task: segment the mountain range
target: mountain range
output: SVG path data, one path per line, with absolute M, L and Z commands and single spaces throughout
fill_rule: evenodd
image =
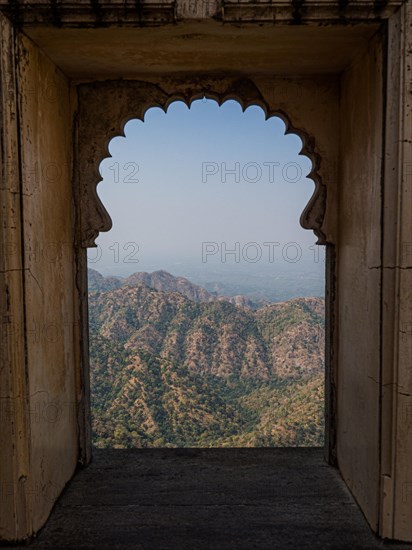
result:
M 151 288 L 161 291 L 169 292 L 174 291 L 182 294 L 191 300 L 199 302 L 226 301 L 244 307 L 255 308 L 265 304 L 264 300 L 254 300 L 242 295 L 226 296 L 216 292 L 211 292 L 202 287 L 191 282 L 186 278 L 172 275 L 164 270 L 155 271 L 151 273 L 143 272 L 138 272 L 133 274 L 126 278 L 117 277 L 113 276 L 109 277 L 104 277 L 97 271 L 89 268 L 88 272 L 89 284 L 89 291 L 106 291 L 124 287 L 132 287 L 137 284 L 142 283 Z
M 213 294 L 181 277 L 176 277 L 164 271 L 137 273 L 125 279 L 104 277 L 94 270 L 89 270 L 89 309 L 93 428 L 94 443 L 100 447 L 288 446 L 323 445 L 324 303 L 323 298 L 298 298 L 276 304 L 252 305 L 238 297 L 237 302 Z

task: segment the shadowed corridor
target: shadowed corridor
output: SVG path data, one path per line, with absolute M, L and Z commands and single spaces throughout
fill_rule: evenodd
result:
M 265 449 L 171 449 L 95 450 L 93 464 L 77 473 L 58 502 L 49 521 L 30 548 L 77 549 L 209 549 L 373 549 L 378 548 L 401 549 L 412 548 L 409 544 L 384 543 L 374 536 L 336 470 L 325 463 L 322 449 L 305 448 Z

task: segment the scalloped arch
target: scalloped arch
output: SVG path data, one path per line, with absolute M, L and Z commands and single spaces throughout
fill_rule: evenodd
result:
M 109 144 L 114 137 L 121 136 L 125 137 L 124 129 L 127 122 L 133 119 L 144 120 L 145 114 L 149 108 L 158 107 L 167 112 L 168 107 L 175 101 L 181 101 L 189 107 L 196 100 L 204 98 L 215 100 L 220 107 L 225 101 L 236 100 L 241 106 L 243 111 L 253 105 L 260 107 L 264 111 L 266 120 L 275 116 L 281 118 L 286 127 L 285 134 L 295 133 L 303 143 L 300 153 L 311 159 L 312 169 L 307 177 L 314 181 L 315 187 L 313 194 L 300 217 L 300 223 L 303 228 L 313 231 L 317 237 L 317 244 L 326 244 L 326 238 L 322 228 L 326 207 L 326 188 L 319 173 L 321 158 L 315 147 L 315 139 L 302 129 L 295 127 L 286 112 L 281 109 L 271 109 L 254 82 L 248 79 L 235 79 L 222 91 L 198 82 L 184 90 L 169 94 L 156 84 L 137 81 L 109 81 L 79 87 L 79 98 L 80 106 L 77 125 L 79 166 L 78 179 L 79 184 L 80 238 L 82 247 L 96 247 L 95 241 L 101 231 L 109 231 L 112 226 L 111 218 L 97 195 L 97 186 L 102 180 L 99 170 L 100 162 L 105 158 L 110 157 Z M 98 109 L 88 110 L 87 105 L 91 89 L 95 91 L 96 86 L 98 94 L 103 100 Z M 110 106 L 110 113 L 103 109 L 104 105 Z

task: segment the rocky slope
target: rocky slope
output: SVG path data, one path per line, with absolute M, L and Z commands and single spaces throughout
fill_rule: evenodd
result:
M 89 292 L 95 292 L 97 291 L 102 292 L 109 291 L 122 286 L 124 280 L 121 278 L 112 276 L 110 277 L 105 277 L 97 271 L 88 267 L 88 288 Z
M 178 292 L 189 299 L 196 302 L 209 302 L 213 301 L 217 298 L 212 295 L 206 290 L 200 286 L 194 284 L 184 277 L 176 277 L 164 270 L 160 270 L 152 273 L 142 272 L 138 272 L 128 277 L 124 282 L 124 286 L 129 286 L 133 287 L 140 283 L 142 283 L 153 289 L 166 292 Z
M 162 270 L 155 271 L 151 273 L 145 272 L 137 272 L 126 278 L 114 277 L 103 277 L 98 271 L 88 268 L 88 275 L 89 291 L 93 292 L 98 291 L 104 292 L 122 287 L 133 287 L 141 283 L 156 290 L 167 292 L 178 292 L 192 301 L 199 302 L 225 301 L 241 307 L 252 308 L 256 308 L 264 303 L 261 301 L 256 302 L 245 296 L 240 295 L 230 296 L 219 295 L 216 293 L 209 292 L 204 288 L 191 282 L 187 278 L 174 276 L 166 271 Z
M 304 298 L 265 306 L 255 311 L 216 299 L 208 300 L 206 295 L 196 291 L 191 300 L 180 291 L 156 290 L 146 285 L 138 273 L 134 280 L 113 289 L 90 292 L 89 302 L 91 347 L 90 351 L 95 442 L 101 446 L 198 446 L 221 445 L 232 446 L 321 444 L 323 417 L 323 349 L 324 345 L 323 300 L 318 298 Z M 146 280 L 161 287 L 166 280 L 168 287 L 188 289 L 186 282 L 170 280 L 171 274 L 162 275 Z

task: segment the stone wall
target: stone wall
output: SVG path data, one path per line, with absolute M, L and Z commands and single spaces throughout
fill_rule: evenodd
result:
M 40 487 L 40 503 L 33 508 L 33 529 L 43 524 L 55 499 L 73 473 L 78 458 L 77 423 L 77 382 L 79 357 L 77 336 L 79 325 L 76 301 L 74 247 L 74 206 L 72 192 L 72 122 L 69 84 L 65 77 L 29 39 L 21 35 L 19 42 L 19 80 L 21 159 L 23 196 L 22 200 L 24 255 L 24 273 L 26 340 L 31 442 L 30 457 L 32 485 Z
M 12 514 L 14 520 L 0 525 L 0 537 L 23 538 L 38 530 L 45 522 L 56 499 L 74 472 L 79 454 L 78 442 L 77 402 L 79 391 L 79 327 L 74 255 L 74 206 L 72 192 L 72 121 L 69 84 L 66 78 L 30 40 L 21 34 L 14 41 L 17 55 L 8 61 L 10 71 L 16 71 L 15 85 L 4 89 L 2 117 L 3 125 L 8 117 L 8 126 L 1 136 L 7 142 L 2 152 L 7 156 L 7 172 L 3 172 L 3 179 L 12 194 L 4 211 L 7 228 L 2 243 L 4 271 L 11 270 L 7 277 L 13 276 L 13 281 L 5 281 L 7 297 L 2 307 L 4 343 L 12 334 L 14 341 L 10 343 L 14 350 L 8 360 L 9 372 L 3 372 L 2 401 L 2 425 L 0 429 L 4 434 L 8 421 L 12 422 L 13 436 L 20 444 L 20 452 L 1 455 L 6 469 L 2 489 L 0 503 L 2 518 Z M 7 23 L 2 21 L 3 28 L 7 33 Z
M 367 52 L 357 58 L 341 77 L 341 157 L 339 181 L 339 229 L 337 253 L 338 350 L 337 389 L 337 455 L 338 465 L 345 480 L 360 504 L 372 527 L 376 530 L 378 522 L 379 477 L 380 367 L 381 287 L 381 210 L 383 115 L 383 65 L 382 61 L 384 34 L 380 33 L 371 41 Z
M 294 9 L 282 2 L 260 3 L 256 12 L 245 2 L 211 2 L 208 9 L 198 8 L 189 1 L 150 3 L 154 10 L 143 14 L 133 8 L 120 26 L 124 2 L 106 2 L 104 11 L 96 12 L 96 3 L 82 2 L 57 7 L 51 2 L 37 2 L 30 11 L 22 4 L 0 0 L 0 6 L 10 19 L 0 15 L 0 129 L 1 143 L 0 306 L 2 325 L 0 380 L 1 390 L 0 539 L 28 538 L 44 524 L 55 501 L 79 462 L 87 463 L 90 457 L 87 384 L 87 308 L 85 246 L 92 243 L 98 231 L 108 229 L 108 218 L 97 199 L 98 167 L 110 138 L 121 133 L 127 119 L 141 116 L 153 103 L 165 106 L 177 97 L 187 102 L 206 93 L 221 100 L 228 97 L 261 105 L 269 114 L 279 114 L 303 139 L 304 150 L 313 160 L 318 192 L 303 219 L 306 227 L 315 229 L 322 242 L 329 243 L 329 303 L 330 447 L 343 476 L 374 530 L 389 538 L 412 540 L 412 345 L 412 243 L 412 150 L 411 85 L 412 1 L 346 3 L 309 0 Z M 168 75 L 158 63 L 159 54 L 141 55 L 148 32 L 166 58 Z M 238 39 L 249 65 L 239 63 Z M 219 34 L 219 42 L 213 42 L 205 31 Z M 124 55 L 125 44 L 136 57 Z

